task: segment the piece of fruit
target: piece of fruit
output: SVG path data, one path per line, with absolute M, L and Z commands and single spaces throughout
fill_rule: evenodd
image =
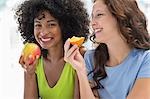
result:
M 33 43 L 26 43 L 23 49 L 22 54 L 23 52 L 24 62 L 28 61 L 29 63 L 30 64 L 31 64 L 35 61 L 36 57 L 39 58 L 41 54 L 41 52 L 40 48 L 37 44 Z
M 84 41 L 86 39 L 83 37 L 76 37 L 74 36 L 70 39 L 69 40 L 72 45 L 76 45 L 75 44 L 79 46 L 80 47 Z

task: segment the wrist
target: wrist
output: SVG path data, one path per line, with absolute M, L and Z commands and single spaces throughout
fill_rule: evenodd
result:
M 83 71 L 77 71 L 77 75 L 80 76 L 87 76 L 87 73 L 85 69 L 81 70 Z
M 32 74 L 25 72 L 24 75 L 26 79 L 31 79 L 35 78 L 35 73 Z
M 86 69 L 86 68 L 85 64 L 83 64 L 79 66 L 75 66 L 79 68 L 76 68 L 77 73 L 82 74 L 87 74 Z

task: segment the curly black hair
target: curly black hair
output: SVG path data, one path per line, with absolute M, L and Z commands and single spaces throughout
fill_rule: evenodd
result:
M 81 36 L 87 38 L 87 37 L 89 30 L 88 31 L 89 26 L 89 22 L 88 15 L 83 3 L 79 0 L 26 0 L 28 1 L 24 1 L 17 9 L 15 15 L 17 19 L 17 21 L 19 25 L 18 29 L 21 34 L 22 38 L 24 39 L 23 43 L 29 42 L 33 42 L 38 44 L 35 39 L 34 34 L 34 20 L 40 13 L 41 12 L 46 10 L 47 11 L 55 18 L 57 19 L 60 26 L 62 35 L 63 43 L 69 38 L 70 38 L 73 36 Z

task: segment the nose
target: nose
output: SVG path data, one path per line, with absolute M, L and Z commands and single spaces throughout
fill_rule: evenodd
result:
M 49 32 L 45 27 L 40 33 L 41 37 L 42 36 L 49 34 Z
M 93 18 L 93 20 L 92 18 L 90 23 L 93 29 L 95 29 L 97 25 L 97 21 Z

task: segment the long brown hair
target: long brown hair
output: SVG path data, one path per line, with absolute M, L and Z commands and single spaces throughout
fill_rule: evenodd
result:
M 122 35 L 123 35 L 130 47 L 139 49 L 143 49 L 147 50 L 150 49 L 150 37 L 147 30 L 147 22 L 145 17 L 143 13 L 138 7 L 137 2 L 134 0 L 103 0 L 104 2 L 107 6 L 109 10 L 112 14 L 117 20 L 120 31 Z M 105 71 L 104 65 L 105 65 L 109 58 L 109 54 L 108 52 L 107 45 L 103 43 L 100 43 L 98 47 L 95 49 L 94 58 L 94 69 L 91 73 L 93 72 L 94 75 L 93 78 L 97 84 L 93 89 L 97 89 L 102 88 L 104 87 L 98 82 L 101 80 L 107 77 L 107 75 Z M 92 35 L 91 38 L 92 41 L 94 41 L 95 37 L 95 35 Z M 99 0 L 95 0 L 93 1 L 94 3 Z

